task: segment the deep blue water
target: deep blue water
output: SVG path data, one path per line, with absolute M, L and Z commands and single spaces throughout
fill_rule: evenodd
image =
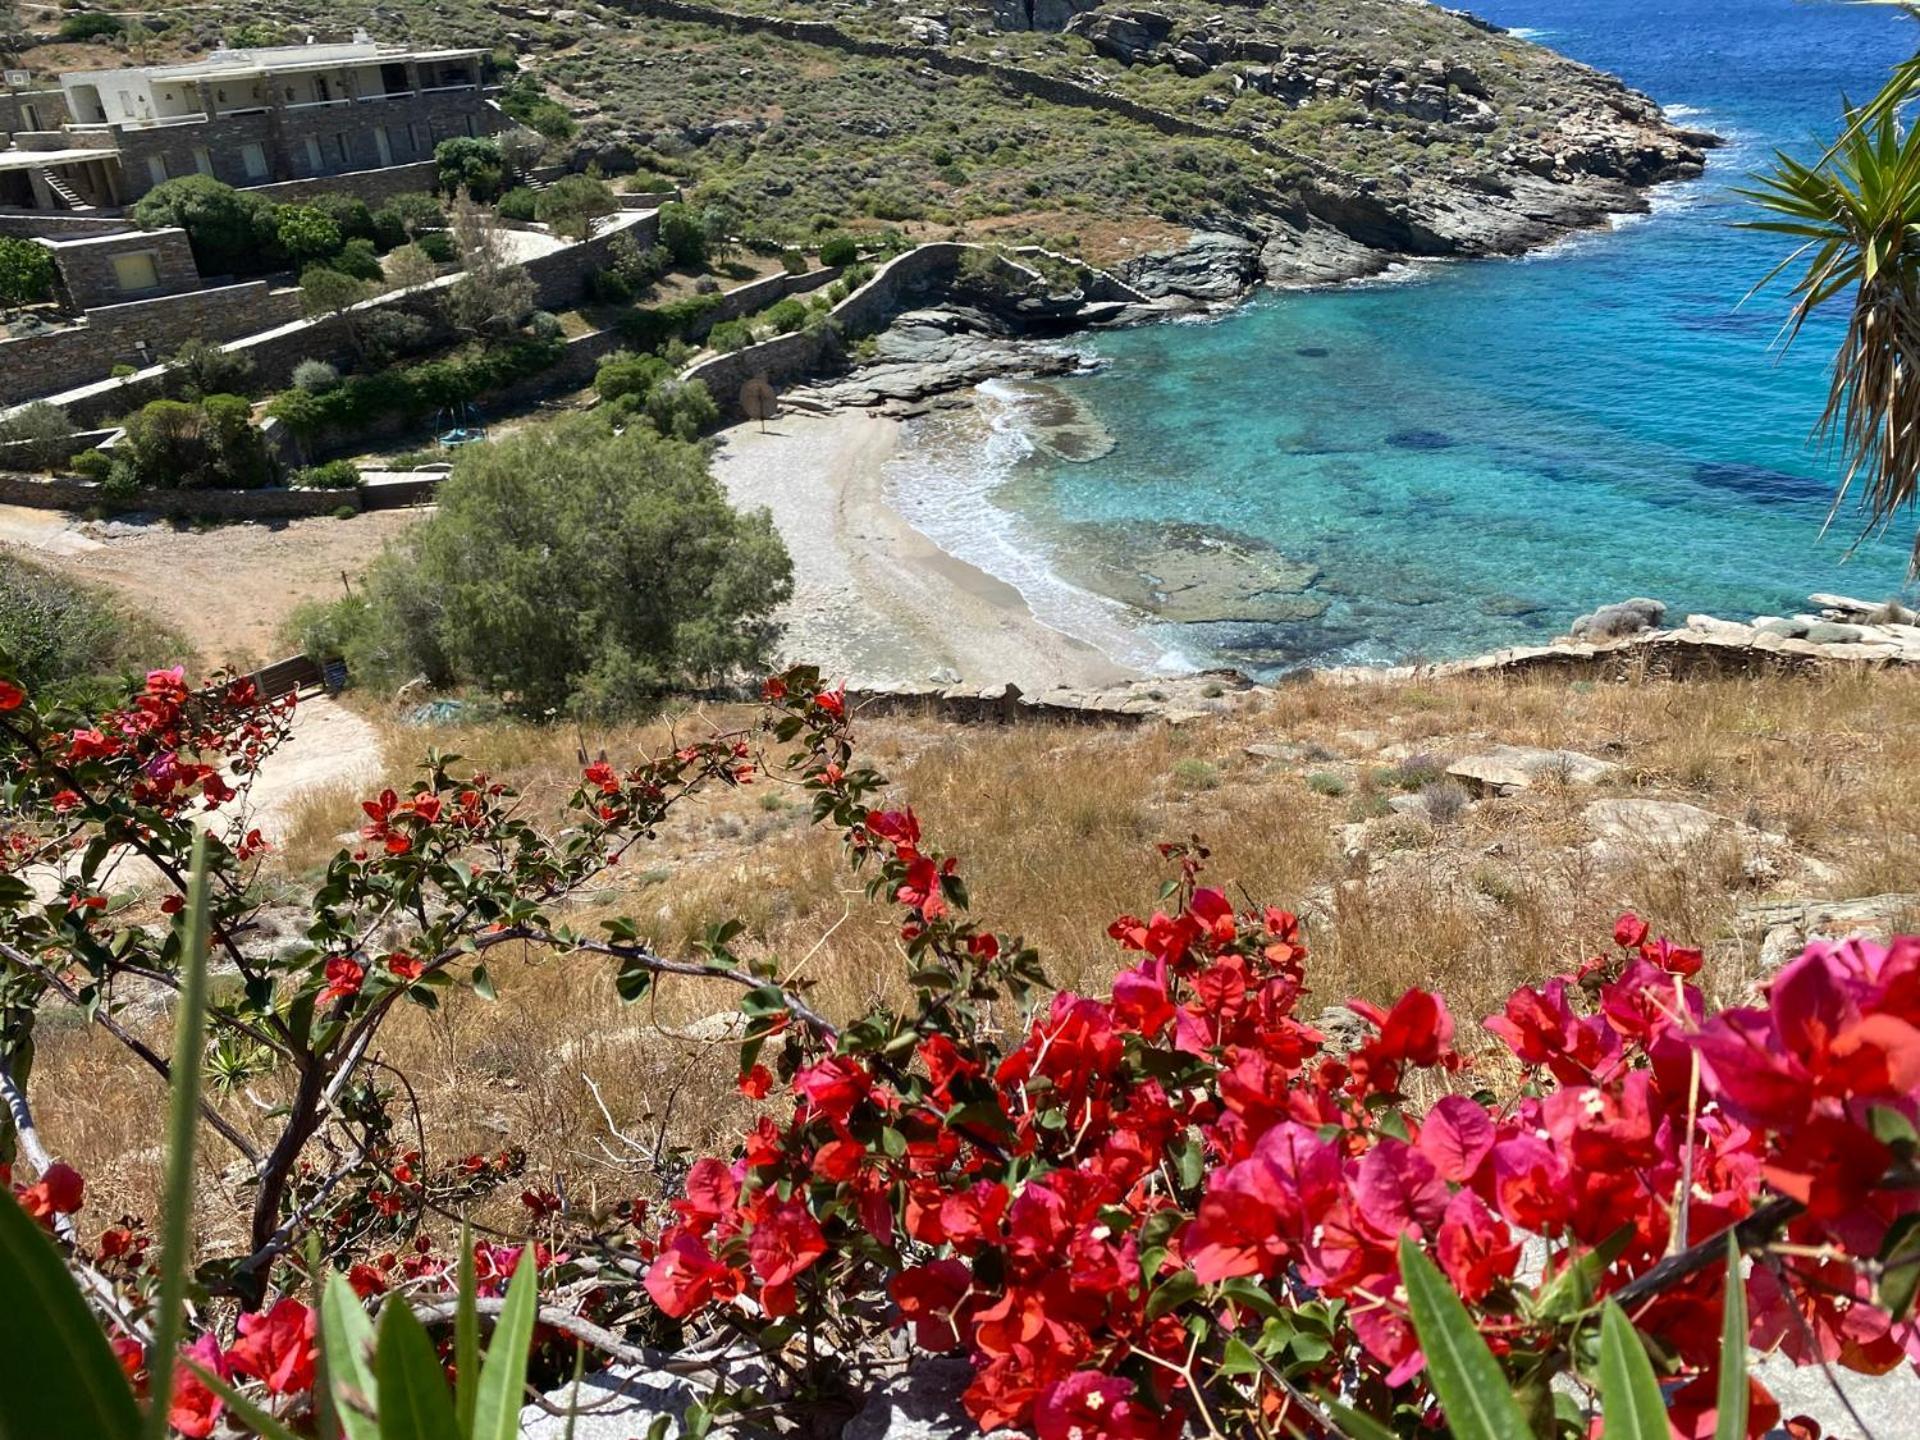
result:
M 1730 192 L 1778 146 L 1814 154 L 1836 126 L 1842 92 L 1863 98 L 1920 42 L 1920 28 L 1888 8 L 1804 0 L 1477 0 L 1479 13 L 1626 78 L 1681 121 L 1728 137 L 1703 179 L 1659 191 L 1654 213 L 1522 259 L 1426 266 L 1395 282 L 1267 296 L 1220 323 L 1148 327 L 1091 342 L 1106 369 L 1066 384 L 1095 407 L 1119 442 L 1107 458 L 1077 465 L 1033 457 L 963 495 L 952 476 L 902 500 L 934 537 L 1021 585 L 1042 618 L 1124 651 L 1125 618 L 1048 577 L 1046 558 L 1116 522 L 1206 522 L 1257 537 L 1322 570 L 1323 617 L 1283 626 L 1153 627 L 1156 642 L 1183 654 L 1326 663 L 1456 655 L 1556 634 L 1582 609 L 1637 593 L 1730 617 L 1794 611 L 1816 589 L 1883 597 L 1902 588 L 1912 521 L 1848 557 L 1858 522 L 1847 512 L 1822 536 L 1837 467 L 1807 437 L 1821 410 L 1839 320 L 1809 328 L 1784 357 L 1775 345 L 1785 294 L 1742 299 L 1783 254 L 1779 238 L 1732 228 L 1750 209 Z

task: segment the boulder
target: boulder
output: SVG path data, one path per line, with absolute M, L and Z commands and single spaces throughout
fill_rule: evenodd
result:
M 1065 26 L 1067 33 L 1081 35 L 1089 41 L 1096 53 L 1132 65 L 1146 58 L 1173 30 L 1172 18 L 1159 12 L 1140 9 L 1124 10 L 1101 10 L 1074 15 Z
M 1448 766 L 1447 773 L 1479 794 L 1506 795 L 1556 778 L 1570 784 L 1592 785 L 1617 771 L 1616 764 L 1573 751 L 1501 744 L 1481 753 L 1457 760 Z
M 1664 602 L 1646 597 L 1637 597 L 1599 608 L 1576 619 L 1568 632 L 1575 638 L 1598 641 L 1634 635 L 1658 627 L 1664 618 L 1667 608 Z
M 537 1405 L 527 1405 L 520 1414 L 521 1440 L 626 1440 L 646 1435 L 661 1416 L 669 1419 L 668 1436 L 680 1435 L 680 1423 L 688 1407 L 701 1398 L 701 1391 L 686 1378 L 645 1367 L 623 1365 L 582 1378 L 577 1393 L 571 1384 L 548 1393 L 544 1399 L 557 1415 Z M 579 1414 L 564 1413 L 577 1406 Z
M 960 1397 L 973 1378 L 973 1365 L 963 1358 L 936 1357 L 917 1359 L 900 1374 L 869 1394 L 864 1408 L 842 1427 L 842 1440 L 972 1440 L 982 1433 L 965 1409 Z M 1014 1432 L 996 1431 L 991 1435 L 1011 1439 Z

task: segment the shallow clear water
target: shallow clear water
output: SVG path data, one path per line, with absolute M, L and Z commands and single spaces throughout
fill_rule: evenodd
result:
M 1730 191 L 1778 145 L 1810 152 L 1834 129 L 1842 91 L 1864 97 L 1920 40 L 1920 29 L 1888 8 L 1787 0 L 1479 0 L 1478 12 L 1624 77 L 1685 120 L 1728 137 L 1703 180 L 1662 189 L 1654 211 L 1522 260 L 1422 266 L 1385 281 L 1322 292 L 1271 294 L 1218 323 L 1154 326 L 1087 341 L 1106 368 L 1064 385 L 1094 407 L 1118 441 L 1110 456 L 1077 465 L 1034 454 L 1019 438 L 1019 405 L 1001 394 L 993 446 L 921 448 L 895 488 L 911 518 L 944 545 L 1020 586 L 1041 618 L 1138 662 L 1145 641 L 1188 659 L 1231 658 L 1266 666 L 1454 656 L 1559 633 L 1579 611 L 1633 594 L 1732 617 L 1795 611 L 1815 589 L 1882 597 L 1902 588 L 1911 524 L 1847 557 L 1857 527 L 1850 513 L 1821 535 L 1837 469 L 1807 436 L 1821 409 L 1838 323 L 1813 327 L 1784 358 L 1774 348 L 1783 300 L 1742 298 L 1782 255 L 1778 239 L 1731 228 L 1749 210 Z M 1127 626 L 1124 612 L 1056 578 L 1077 549 L 1128 523 L 1199 522 L 1254 536 L 1319 569 L 1320 617 L 1281 625 Z

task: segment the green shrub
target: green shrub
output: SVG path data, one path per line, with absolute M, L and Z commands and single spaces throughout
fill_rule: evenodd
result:
M 819 257 L 823 266 L 837 267 L 851 265 L 858 259 L 858 245 L 853 236 L 843 233 L 827 236 L 820 244 Z
M 288 205 L 280 208 L 276 218 L 276 236 L 282 249 L 297 271 L 313 262 L 327 259 L 339 253 L 344 243 L 340 228 L 322 209 L 306 205 Z
M 661 436 L 689 442 L 697 439 L 719 421 L 719 411 L 705 384 L 700 380 L 682 381 L 671 380 L 655 386 L 645 400 L 645 413 L 651 425 Z
M 125 28 L 125 21 L 118 15 L 96 12 L 81 12 L 64 17 L 57 31 L 58 38 L 64 41 L 81 42 L 118 36 Z
M 570 175 L 557 180 L 537 197 L 536 213 L 539 220 L 548 225 L 558 234 L 575 239 L 589 238 L 595 221 L 618 211 L 618 203 L 611 189 L 600 179 L 587 175 Z
M 203 174 L 165 182 L 142 196 L 129 213 L 136 224 L 145 229 L 178 227 L 186 231 L 198 269 L 203 276 L 259 274 L 284 267 L 286 254 L 279 244 L 277 207 L 260 195 L 235 189 Z
M 339 384 L 340 376 L 335 366 L 323 360 L 309 358 L 296 365 L 291 376 L 292 384 L 299 389 L 318 394 L 331 390 Z
M 347 431 L 388 416 L 422 417 L 440 408 L 472 400 L 488 391 L 550 367 L 562 352 L 560 341 L 521 337 L 513 341 L 467 354 L 345 377 L 335 389 L 319 395 L 297 388 L 282 391 L 266 408 L 301 437 L 309 440 L 329 431 Z
M 506 114 L 549 140 L 562 141 L 569 139 L 577 132 L 577 124 L 563 106 L 546 95 L 537 81 L 530 76 L 520 76 L 502 90 L 498 101 Z
M 117 362 L 109 369 L 109 376 L 116 379 L 129 377 L 138 373 L 138 367 L 126 362 Z
M 810 267 L 804 254 L 799 250 L 783 248 L 778 253 L 784 272 L 790 275 L 798 275 L 806 273 Z
M 96 483 L 105 482 L 111 467 L 111 457 L 105 452 L 96 448 L 91 448 L 74 455 L 67 463 L 68 471 L 82 479 Z
M 776 632 L 772 614 L 791 592 L 791 564 L 766 512 L 741 515 L 730 508 L 701 447 L 662 438 L 637 425 L 617 436 L 591 416 L 525 429 L 461 457 L 438 491 L 438 510 L 377 563 L 367 581 L 365 611 L 345 621 L 341 647 L 354 673 L 378 685 L 421 675 L 513 695 L 520 709 L 537 714 L 556 709 L 596 715 L 644 713 L 676 686 L 707 683 L 764 668 Z M 511 533 L 516 543 L 503 553 L 499 536 Z M 474 564 L 475 556 L 496 556 L 500 563 Z
M 518 222 L 531 222 L 536 218 L 537 198 L 535 192 L 524 186 L 518 186 L 507 191 L 497 203 L 496 210 L 502 219 Z
M 422 232 L 438 229 L 446 224 L 446 215 L 438 198 L 423 192 L 407 192 L 390 198 L 374 212 L 372 218 L 376 243 L 384 250 L 418 239 Z
M 805 301 L 789 296 L 778 301 L 765 312 L 764 318 L 777 334 L 788 334 L 799 330 L 808 320 L 809 310 Z
M 55 264 L 50 250 L 33 240 L 0 235 L 0 304 L 29 304 L 46 300 L 52 295 L 55 275 Z
M 654 350 L 675 339 L 692 340 L 702 333 L 713 311 L 721 306 L 723 298 L 716 294 L 687 296 L 660 306 L 636 310 L 621 318 L 620 329 L 623 337 L 642 350 Z
M 293 488 L 338 490 L 357 488 L 361 482 L 359 469 L 352 461 L 341 459 L 297 470 L 290 476 L 289 483 Z
M 435 264 L 447 264 L 457 260 L 457 248 L 448 232 L 435 230 L 421 233 L 414 242 Z
M 707 233 L 700 220 L 688 206 L 679 202 L 671 202 L 661 207 L 658 218 L 659 242 L 680 268 L 698 271 L 706 268 L 709 256 L 709 243 Z
M 376 282 L 384 279 L 384 270 L 372 241 L 365 239 L 354 239 L 346 242 L 339 252 L 323 262 L 329 268 L 339 273 L 364 282 Z
M 1184 790 L 1195 791 L 1216 789 L 1221 781 L 1217 766 L 1203 759 L 1188 757 L 1177 761 L 1173 767 L 1172 773 L 1175 783 Z
M 74 581 L 18 554 L 10 554 L 0 569 L 0 665 L 12 680 L 35 692 L 57 690 L 79 707 L 107 701 L 121 674 L 153 667 L 183 656 L 187 648 L 180 637 L 138 612 L 122 610 L 107 592 Z
M 370 243 L 378 243 L 379 229 L 367 204 L 356 196 L 334 192 L 318 194 L 301 203 L 320 212 L 333 222 L 346 242 L 364 240 Z
M 602 363 L 595 375 L 594 386 L 603 401 L 614 401 L 633 395 L 643 402 L 655 386 L 672 377 L 674 369 L 658 356 L 617 355 Z
M 156 399 L 127 420 L 125 439 L 117 447 L 110 478 L 136 490 L 190 488 L 253 488 L 270 483 L 275 474 L 259 431 L 251 423 L 251 404 L 241 396 L 215 394 L 198 403 Z
M 714 325 L 708 334 L 707 343 L 716 350 L 726 353 L 737 351 L 755 342 L 752 327 L 745 320 L 729 320 Z
M 255 366 L 250 357 L 205 340 L 194 338 L 183 343 L 167 361 L 169 389 L 179 397 L 191 401 L 215 394 L 248 394 L 254 386 Z
M 613 305 L 628 303 L 634 298 L 633 286 L 617 271 L 610 269 L 601 269 L 589 274 L 587 287 L 589 300 L 600 304 Z
M 487 202 L 496 199 L 502 191 L 505 169 L 498 143 L 492 139 L 460 136 L 441 141 L 435 148 L 439 192 L 450 197 L 465 189 L 476 201 Z
M 387 459 L 381 467 L 391 471 L 411 471 L 443 462 L 447 459 L 445 452 L 434 450 L 417 450 L 402 453 Z
M 1329 797 L 1340 797 L 1348 791 L 1348 783 L 1343 777 L 1332 772 L 1320 771 L 1309 774 L 1306 778 L 1306 783 L 1309 789 L 1317 794 Z
M 64 409 L 44 401 L 38 401 L 23 407 L 9 418 L 0 422 L 0 442 L 8 447 L 0 461 L 0 469 L 26 467 L 38 470 L 51 470 L 68 460 L 75 428 Z

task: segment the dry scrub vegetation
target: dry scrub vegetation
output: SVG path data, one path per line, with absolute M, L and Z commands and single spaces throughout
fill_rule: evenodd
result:
M 1752 980 L 1760 938 L 1735 926 L 1737 908 L 1767 897 L 1844 897 L 1910 890 L 1920 854 L 1920 678 L 1855 674 L 1817 678 L 1609 684 L 1465 679 L 1410 686 L 1290 685 L 1229 714 L 1170 728 L 965 727 L 914 719 L 875 719 L 862 726 L 866 756 L 920 814 L 931 844 L 960 855 L 978 914 L 1037 943 L 1057 984 L 1096 985 L 1121 967 L 1104 928 L 1119 912 L 1150 909 L 1165 871 L 1153 843 L 1198 834 L 1213 850 L 1209 877 L 1245 898 L 1297 908 L 1306 918 L 1317 1001 L 1390 997 L 1412 983 L 1439 990 L 1464 1020 L 1482 1016 L 1517 983 L 1565 970 L 1602 945 L 1621 909 L 1710 949 L 1707 989 L 1723 998 Z M 721 1144 L 742 1115 L 724 1017 L 734 997 L 719 988 L 669 982 L 638 1008 L 619 1004 L 607 965 L 584 957 L 494 954 L 497 1003 L 456 991 L 438 1014 L 410 1010 L 383 1031 L 384 1061 L 411 1080 L 431 1160 L 524 1144 L 530 1183 L 557 1184 L 577 1203 L 609 1202 L 652 1190 L 670 1148 Z M 891 917 L 842 866 L 832 836 L 811 829 L 799 794 L 773 778 L 688 808 L 568 921 L 588 931 L 602 915 L 632 914 L 665 954 L 683 953 L 714 924 L 737 915 L 748 927 L 736 948 L 780 957 L 787 975 L 813 981 L 821 1009 L 845 1017 L 890 990 L 901 970 Z M 159 1089 L 117 1043 L 75 1020 L 45 1035 L 34 1079 L 49 1137 L 90 1179 L 100 1214 L 153 1212 Z M 393 781 L 431 744 L 519 786 L 533 811 L 557 820 L 583 745 L 617 759 L 668 743 L 667 725 L 591 734 L 501 725 L 424 731 L 382 720 Z M 1518 795 L 1467 805 L 1439 776 L 1446 762 L 1498 742 L 1570 747 L 1621 767 L 1593 788 L 1549 780 Z M 1614 795 L 1688 801 L 1740 825 L 1678 850 L 1596 855 L 1583 807 Z M 359 817 L 350 794 L 310 794 L 278 858 L 288 879 L 313 871 Z M 222 1189 L 219 1142 L 208 1141 L 208 1218 L 239 1213 Z M 682 715 L 679 732 L 751 723 L 751 710 Z M 514 1229 L 516 1184 L 481 1213 Z M 279 1076 L 250 1082 L 262 1108 L 273 1103 Z

